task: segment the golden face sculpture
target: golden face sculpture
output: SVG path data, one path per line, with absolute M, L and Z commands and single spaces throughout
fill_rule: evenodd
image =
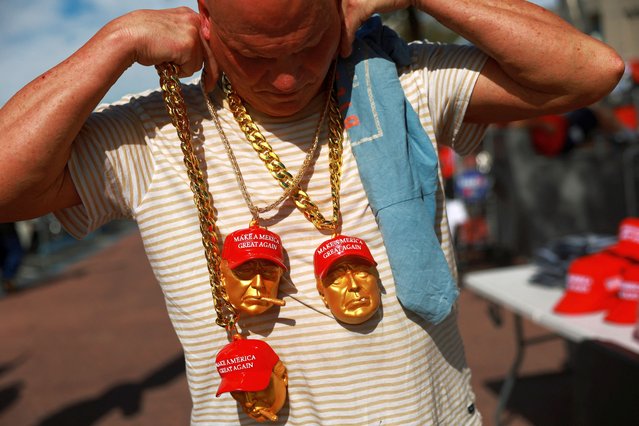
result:
M 375 265 L 356 257 L 346 257 L 335 262 L 329 269 L 324 278 L 317 278 L 317 289 L 326 306 L 339 321 L 349 324 L 360 324 L 371 318 L 379 308 L 381 300 Z
M 229 234 L 225 239 L 221 257 L 220 270 L 222 277 L 222 283 L 228 296 L 229 303 L 241 314 L 255 315 L 263 313 L 273 305 L 284 306 L 285 302 L 277 298 L 279 283 L 280 279 L 286 268 L 283 261 L 283 249 L 280 237 L 276 234 L 253 223 L 249 228 L 237 230 Z
M 317 288 L 320 295 L 326 306 L 339 321 L 349 324 L 360 324 L 371 318 L 380 307 L 381 299 L 376 268 L 376 263 L 365 241 L 360 238 L 342 235 L 337 235 L 319 245 L 314 254 L 314 265 Z
M 287 369 L 281 361 L 277 361 L 276 365 L 274 366 L 268 386 L 263 390 L 251 392 L 245 392 L 237 391 L 231 392 L 232 397 L 239 402 L 244 412 L 258 422 L 271 421 L 276 421 L 278 417 L 276 415 L 286 402 L 288 380 Z
M 280 279 L 284 270 L 278 265 L 267 260 L 257 259 L 245 262 L 233 269 L 229 267 L 228 261 L 222 260 L 220 266 L 224 286 L 230 303 L 240 312 L 250 315 L 261 314 L 274 305 L 282 306 L 286 303 L 277 297 Z
M 255 339 L 247 339 L 238 334 L 234 334 L 232 342 L 228 344 L 217 353 L 215 362 L 217 371 L 220 376 L 220 384 L 216 393 L 216 397 L 228 392 L 238 402 L 245 413 L 252 418 L 260 422 L 277 420 L 277 414 L 285 404 L 287 397 L 288 376 L 286 367 L 267 342 Z

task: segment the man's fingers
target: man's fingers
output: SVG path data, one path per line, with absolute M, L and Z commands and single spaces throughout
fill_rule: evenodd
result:
M 345 58 L 351 54 L 352 48 L 352 44 L 354 40 L 354 33 L 351 33 L 349 28 L 343 23 L 342 34 L 340 42 L 340 55 Z
M 364 1 L 358 0 L 342 0 L 342 36 L 340 42 L 340 54 L 343 58 L 349 56 L 352 52 L 352 45 L 355 39 L 356 32 L 359 28 L 371 15 L 375 9 L 375 1 L 369 0 Z
M 343 13 L 348 13 L 342 20 L 342 34 L 340 42 L 340 55 L 343 57 L 347 57 L 351 54 L 352 50 L 352 45 L 355 39 L 355 34 L 357 30 L 363 21 L 357 16 L 353 16 L 355 11 L 348 12 L 346 11 Z
M 189 77 L 194 74 L 198 71 L 203 67 L 204 61 L 202 52 L 202 48 L 197 48 L 191 55 L 188 62 L 180 65 L 179 77 Z

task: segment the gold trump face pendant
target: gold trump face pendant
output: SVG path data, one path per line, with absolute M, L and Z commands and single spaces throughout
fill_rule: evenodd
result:
M 338 321 L 348 324 L 360 324 L 371 318 L 379 310 L 381 299 L 375 262 L 366 243 L 361 238 L 339 235 L 322 243 L 316 250 L 314 256 L 314 264 L 317 289 L 326 306 Z
M 277 414 L 286 402 L 288 379 L 287 369 L 272 348 L 264 341 L 252 339 L 246 339 L 237 334 L 233 336 L 233 341 L 220 350 L 216 357 L 216 367 L 221 379 L 216 395 L 218 398 L 222 393 L 230 392 L 232 396 L 240 405 L 243 411 L 249 416 L 259 422 L 270 421 L 277 421 Z
M 284 264 L 282 243 L 279 235 L 255 224 L 248 228 L 234 231 L 225 238 L 221 258 L 220 270 L 228 300 L 238 312 L 250 315 L 259 315 L 273 306 L 285 306 L 285 301 L 277 298 L 280 279 L 286 268 Z

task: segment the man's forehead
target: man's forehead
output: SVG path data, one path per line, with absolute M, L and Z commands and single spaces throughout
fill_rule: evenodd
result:
M 218 1 L 210 0 L 214 5 L 211 14 L 215 30 L 222 41 L 230 48 L 246 56 L 261 56 L 265 57 L 278 56 L 286 52 L 296 52 L 308 47 L 316 45 L 321 39 L 323 35 L 330 27 L 330 19 L 331 13 L 325 8 L 330 7 L 336 8 L 335 3 L 329 0 L 263 0 L 259 1 L 233 0 L 224 0 Z M 227 3 L 229 7 L 223 7 Z
M 246 35 L 267 35 L 273 37 L 284 36 L 303 26 L 309 26 L 314 22 L 325 20 L 328 7 L 336 7 L 336 3 L 332 0 L 208 0 L 211 16 L 218 29 L 226 33 L 230 33 Z
M 223 32 L 218 33 L 227 46 L 236 51 L 247 56 L 276 57 L 286 52 L 298 52 L 304 48 L 316 45 L 319 41 L 326 30 L 326 28 L 316 31 L 310 31 L 305 28 L 290 33 L 282 36 L 273 36 L 238 34 Z
M 209 0 L 212 21 L 218 35 L 229 47 L 242 53 L 261 55 L 265 53 L 269 55 L 271 50 L 285 49 L 293 51 L 312 45 L 314 41 L 319 40 L 328 26 L 329 13 L 326 7 L 336 7 L 332 0 Z

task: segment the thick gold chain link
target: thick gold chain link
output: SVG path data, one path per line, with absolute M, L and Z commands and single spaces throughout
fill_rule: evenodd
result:
M 215 216 L 212 204 L 212 198 L 208 189 L 208 185 L 201 170 L 198 159 L 194 152 L 192 144 L 192 134 L 185 104 L 178 77 L 178 67 L 173 64 L 166 63 L 156 66 L 160 79 L 160 83 L 166 108 L 180 140 L 191 188 L 198 213 L 203 244 L 208 267 L 210 284 L 217 316 L 216 323 L 231 332 L 235 329 L 238 316 L 237 312 L 229 302 L 224 288 L 221 284 L 220 263 L 220 254 L 218 242 L 219 231 L 215 222 Z
M 319 230 L 330 230 L 337 232 L 340 219 L 340 189 L 342 162 L 343 140 L 343 125 L 334 92 L 332 90 L 329 115 L 329 164 L 332 202 L 333 208 L 331 220 L 326 219 L 322 214 L 317 206 L 310 198 L 307 193 L 299 187 L 293 189 L 291 194 L 296 206 L 311 223 Z M 232 87 L 228 79 L 223 78 L 223 87 L 232 113 L 240 128 L 253 148 L 264 163 L 270 173 L 285 191 L 295 184 L 294 179 L 252 119 L 239 96 Z

